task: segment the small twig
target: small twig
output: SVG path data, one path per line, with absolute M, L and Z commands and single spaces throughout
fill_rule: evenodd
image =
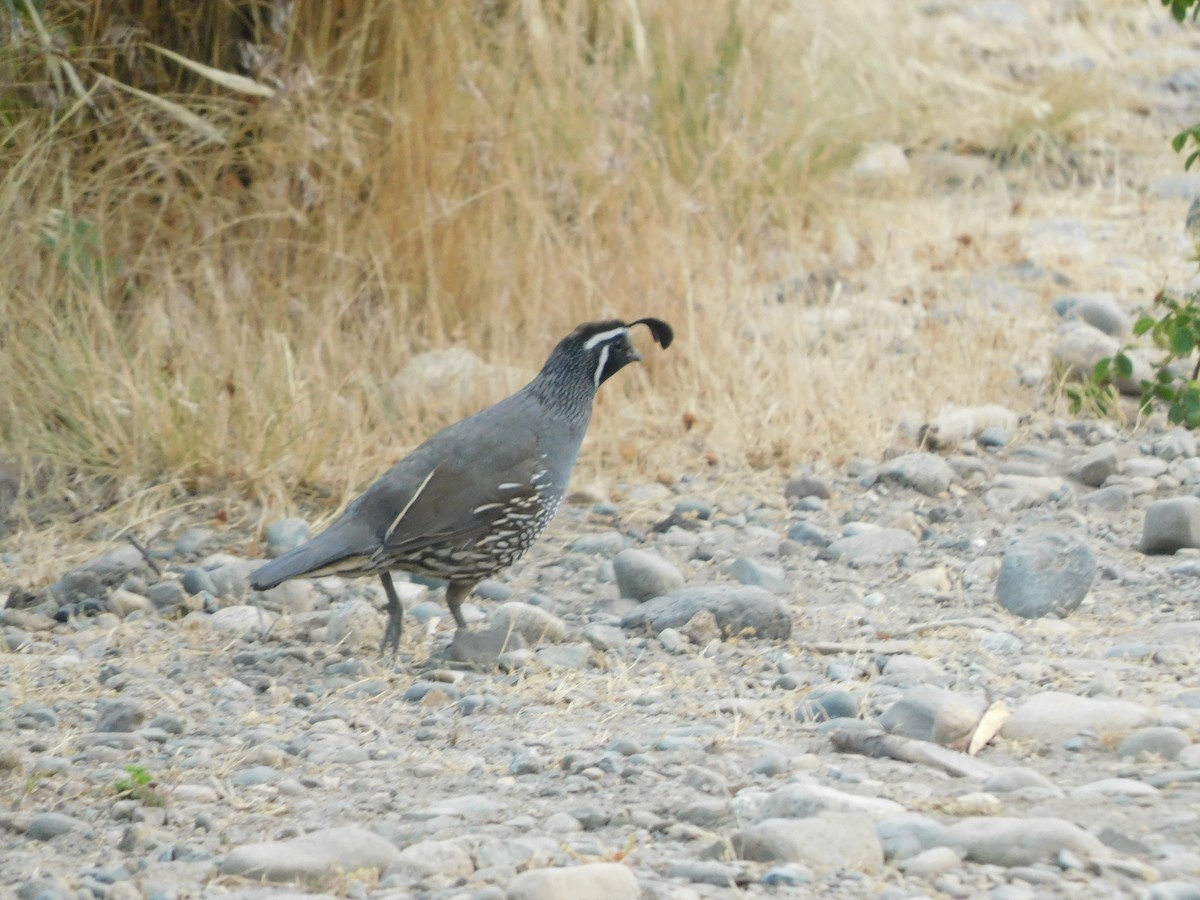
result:
M 157 563 L 151 556 L 146 546 L 132 533 L 127 533 L 126 538 L 140 553 L 147 563 L 157 576 L 161 578 L 163 573 L 160 567 Z
M 994 620 L 976 617 L 935 620 L 917 623 L 900 629 L 888 629 L 894 637 L 904 637 L 928 630 L 933 630 L 945 627 L 957 627 L 986 629 L 992 631 L 1001 631 L 1005 630 L 1002 624 Z

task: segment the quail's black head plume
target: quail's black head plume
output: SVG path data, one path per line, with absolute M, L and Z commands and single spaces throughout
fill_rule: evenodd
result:
M 252 587 L 263 591 L 295 576 L 379 574 L 388 599 L 388 623 L 380 650 L 397 650 L 401 636 L 403 611 L 389 572 L 397 569 L 448 579 L 446 601 L 459 628 L 465 627 L 460 606 L 477 582 L 516 562 L 551 520 L 563 495 L 590 418 L 595 394 L 600 385 L 623 367 L 641 358 L 629 340 L 632 326 L 646 324 L 656 342 L 666 349 L 673 340 L 673 329 L 660 319 L 646 318 L 627 323 L 617 320 L 582 324 L 558 344 L 538 375 L 516 394 L 433 435 L 350 504 L 326 530 L 304 545 L 260 567 L 251 577 Z

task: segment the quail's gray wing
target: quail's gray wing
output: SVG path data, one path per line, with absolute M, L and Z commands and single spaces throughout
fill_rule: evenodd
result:
M 475 435 L 471 454 L 455 452 L 453 445 L 435 457 L 421 454 L 426 471 L 402 504 L 391 502 L 392 517 L 378 534 L 382 555 L 396 558 L 418 553 L 423 546 L 461 545 L 470 543 L 496 530 L 497 523 L 536 514 L 529 507 L 537 501 L 537 485 L 543 469 L 536 437 L 531 430 L 516 435 L 485 429 Z

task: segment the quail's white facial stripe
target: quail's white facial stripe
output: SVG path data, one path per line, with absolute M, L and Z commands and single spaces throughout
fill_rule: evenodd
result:
M 606 342 L 620 335 L 628 335 L 629 329 L 623 326 L 618 328 L 596 334 L 587 340 L 584 345 L 584 349 L 589 351 L 598 345 Z
M 606 345 L 601 348 L 598 365 L 594 374 L 594 383 L 596 387 L 599 387 L 602 375 L 608 360 L 610 351 L 608 346 Z

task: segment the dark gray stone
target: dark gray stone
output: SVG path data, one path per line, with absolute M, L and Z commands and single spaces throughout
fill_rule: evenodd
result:
M 98 717 L 94 730 L 98 732 L 132 732 L 139 728 L 144 720 L 146 714 L 137 703 L 127 700 L 117 700 L 108 703 L 103 707 Z
M 1053 614 L 1063 616 L 1078 607 L 1090 589 L 1096 573 L 1096 560 L 1090 548 L 1078 538 L 1065 534 L 1046 533 L 1021 537 L 1010 545 L 1003 556 L 996 588 L 997 601 L 1009 612 L 1025 618 L 1038 618 Z
M 939 455 L 927 452 L 916 452 L 898 456 L 881 465 L 877 472 L 877 480 L 896 483 L 930 496 L 936 496 L 946 491 L 955 477 L 954 469 Z
M 613 567 L 620 596 L 642 602 L 684 586 L 684 577 L 672 563 L 655 553 L 633 548 L 620 551 L 613 559 Z
M 724 636 L 751 635 L 760 639 L 783 640 L 790 636 L 792 628 L 791 616 L 787 607 L 780 599 L 764 589 L 750 586 L 706 585 L 684 588 L 648 601 L 622 619 L 621 626 L 626 629 L 648 629 L 657 634 L 666 628 L 677 629 L 684 627 L 698 612 L 711 612 Z
M 1146 510 L 1140 549 L 1147 554 L 1170 554 L 1182 548 L 1200 548 L 1200 497 L 1186 496 L 1156 500 Z

